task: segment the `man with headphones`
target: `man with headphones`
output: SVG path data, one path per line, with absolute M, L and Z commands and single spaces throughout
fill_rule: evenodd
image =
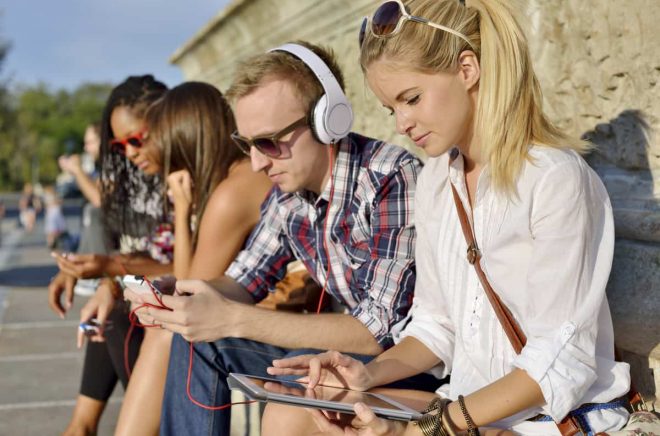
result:
M 412 300 L 415 279 L 414 252 L 413 195 L 421 162 L 402 148 L 350 132 L 353 120 L 352 108 L 342 90 L 343 78 L 330 52 L 305 42 L 282 46 L 252 58 L 240 65 L 227 96 L 234 109 L 238 129 L 231 137 L 250 158 L 254 172 L 264 171 L 275 185 L 262 206 L 261 220 L 223 277 L 209 283 L 194 280 L 177 282 L 177 290 L 187 296 L 162 297 L 172 311 L 142 310 L 142 322 L 159 324 L 174 332 L 161 424 L 161 435 L 196 434 L 202 430 L 229 435 L 229 409 L 218 409 L 231 401 L 226 380 L 229 371 L 264 376 L 273 359 L 316 350 L 332 349 L 360 355 L 366 360 L 393 345 L 393 339 L 404 326 Z M 312 277 L 345 308 L 344 313 L 301 314 L 271 311 L 255 307 L 285 274 L 288 262 L 301 260 Z M 192 353 L 193 368 L 189 370 L 189 340 L 195 343 Z

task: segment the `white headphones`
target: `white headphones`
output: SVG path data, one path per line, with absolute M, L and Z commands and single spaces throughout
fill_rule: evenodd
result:
M 353 114 L 351 105 L 342 90 L 337 80 L 329 68 L 318 55 L 309 49 L 299 44 L 288 43 L 270 50 L 268 52 L 279 51 L 288 52 L 303 61 L 315 75 L 324 89 L 324 93 L 314 105 L 310 115 L 311 130 L 315 136 L 321 143 L 328 144 L 334 143 L 347 136 L 351 129 L 353 122 Z

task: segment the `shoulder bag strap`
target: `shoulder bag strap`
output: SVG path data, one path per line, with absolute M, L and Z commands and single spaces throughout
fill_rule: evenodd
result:
M 497 317 L 505 332 L 516 354 L 519 354 L 527 341 L 526 337 L 522 330 L 513 318 L 507 307 L 503 304 L 498 296 L 490 285 L 485 274 L 480 265 L 481 254 L 475 241 L 465 210 L 453 184 L 450 183 L 456 208 L 463 233 L 468 246 L 467 253 L 468 262 L 474 266 L 478 277 L 495 312 Z

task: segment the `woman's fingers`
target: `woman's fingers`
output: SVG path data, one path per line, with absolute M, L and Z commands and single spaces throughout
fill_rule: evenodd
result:
M 305 368 L 301 369 L 287 368 L 267 367 L 267 371 L 269 375 L 291 375 L 306 376 L 309 371 Z
M 339 436 L 345 434 L 343 430 L 338 426 L 329 420 L 321 411 L 314 409 L 307 409 L 310 414 L 311 414 L 313 419 L 317 426 L 324 434 L 329 435 L 335 435 Z

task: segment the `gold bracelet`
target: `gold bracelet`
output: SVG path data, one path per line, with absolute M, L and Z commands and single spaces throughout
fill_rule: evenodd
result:
M 462 413 L 467 425 L 467 431 L 469 436 L 480 436 L 480 432 L 468 412 L 465 403 L 463 395 L 458 395 L 458 402 Z
M 432 400 L 424 411 L 423 410 L 424 416 L 419 420 L 412 423 L 419 427 L 424 436 L 451 436 L 442 422 L 445 408 L 451 401 L 437 397 Z M 430 412 L 436 411 L 435 415 Z

